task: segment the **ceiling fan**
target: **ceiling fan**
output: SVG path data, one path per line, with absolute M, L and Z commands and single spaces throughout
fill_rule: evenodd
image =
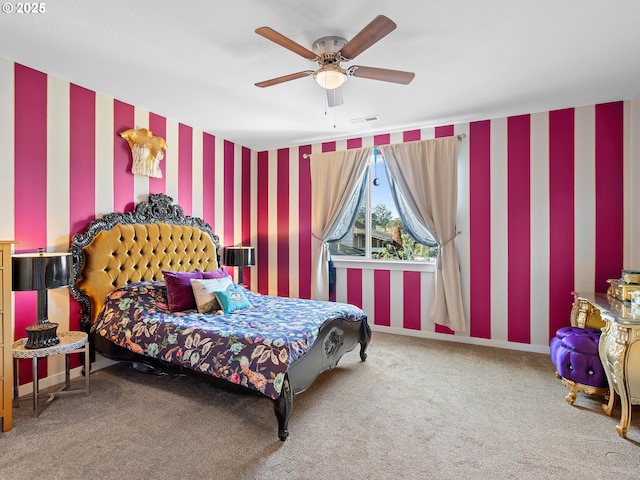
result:
M 314 41 L 311 51 L 269 27 L 260 27 L 254 31 L 269 40 L 309 60 L 316 62 L 319 68 L 315 70 L 306 70 L 256 83 L 257 87 L 266 87 L 312 75 L 318 84 L 327 91 L 327 100 L 330 107 L 343 105 L 342 86 L 349 76 L 408 85 L 413 79 L 416 73 L 382 68 L 352 65 L 347 67 L 342 64 L 350 61 L 384 37 L 396 28 L 396 24 L 384 15 L 379 15 L 349 41 L 337 36 L 327 36 Z

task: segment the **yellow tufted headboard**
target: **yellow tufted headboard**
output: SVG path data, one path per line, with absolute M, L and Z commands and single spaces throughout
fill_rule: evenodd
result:
M 212 234 L 210 226 L 200 219 L 183 215 L 181 207 L 172 204 L 173 199 L 163 194 L 150 195 L 149 202 L 139 203 L 134 213 L 113 213 L 93 221 L 85 232 L 74 236 L 70 249 L 73 257 L 74 283 L 71 288 L 71 292 L 81 305 L 83 329 L 88 330 L 101 310 L 108 293 L 128 283 L 143 281 L 163 280 L 162 270 L 191 271 L 195 269 L 212 270 L 219 267 L 218 237 Z

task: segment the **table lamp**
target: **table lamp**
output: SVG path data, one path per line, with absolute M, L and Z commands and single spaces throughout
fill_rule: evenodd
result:
M 71 266 L 72 262 L 70 253 L 45 253 L 41 247 L 37 253 L 30 253 L 16 254 L 12 256 L 12 286 L 14 291 L 37 291 L 37 320 L 35 324 L 26 327 L 27 337 L 25 348 L 40 348 L 53 346 L 59 343 L 56 330 L 59 324 L 50 322 L 48 318 L 48 289 L 52 289 L 69 286 L 71 282 Z
M 245 246 L 224 247 L 224 261 L 225 265 L 233 267 L 238 267 L 238 284 L 243 286 L 243 268 L 246 266 L 251 266 L 255 265 L 255 250 L 253 247 Z

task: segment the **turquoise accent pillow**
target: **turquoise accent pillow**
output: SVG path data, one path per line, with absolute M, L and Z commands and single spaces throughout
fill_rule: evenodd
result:
M 252 306 L 245 294 L 244 295 L 243 289 L 234 283 L 228 286 L 226 290 L 213 292 L 222 307 L 225 314 L 232 313 L 238 310 L 244 309 Z

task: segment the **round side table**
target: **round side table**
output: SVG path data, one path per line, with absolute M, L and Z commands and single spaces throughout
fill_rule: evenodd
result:
M 14 361 L 14 406 L 19 407 L 18 382 L 18 360 L 31 358 L 33 371 L 33 404 L 34 416 L 38 416 L 40 412 L 38 405 L 39 397 L 49 397 L 49 402 L 59 395 L 83 393 L 88 397 L 90 390 L 89 375 L 90 353 L 87 333 L 76 331 L 58 333 L 59 343 L 50 347 L 30 349 L 25 348 L 26 338 L 19 339 L 12 344 L 12 353 Z M 38 359 L 59 354 L 65 354 L 65 383 L 62 389 L 53 393 L 40 395 L 39 390 L 38 367 Z M 84 353 L 84 363 L 85 387 L 81 388 L 70 390 L 70 353 Z

